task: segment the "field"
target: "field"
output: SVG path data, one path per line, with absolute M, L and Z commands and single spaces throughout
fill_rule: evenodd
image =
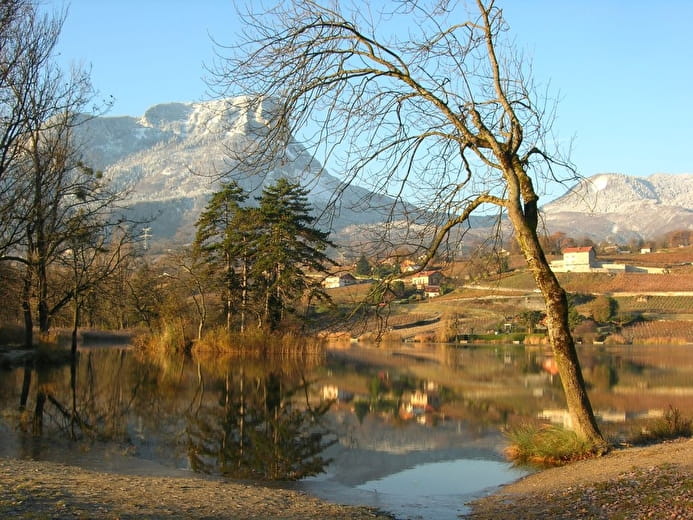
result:
M 638 343 L 655 343 L 662 344 L 693 343 L 693 321 L 676 321 L 663 320 L 659 321 L 650 321 L 639 323 L 629 327 L 623 327 L 622 334 L 629 342 Z

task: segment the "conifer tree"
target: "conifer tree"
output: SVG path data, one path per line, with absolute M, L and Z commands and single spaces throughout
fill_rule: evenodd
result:
M 259 200 L 259 221 L 262 229 L 257 238 L 258 257 L 253 267 L 254 276 L 261 284 L 264 295 L 263 324 L 270 330 L 276 330 L 287 311 L 291 313 L 295 310 L 292 303 L 299 300 L 306 295 L 326 299 L 327 295 L 322 291 L 319 280 L 308 276 L 307 270 L 322 273 L 326 273 L 326 265 L 333 263 L 325 254 L 326 247 L 333 245 L 328 238 L 328 234 L 312 227 L 315 219 L 310 213 L 311 208 L 306 197 L 308 192 L 296 183 L 292 183 L 281 177 L 276 183 L 264 189 Z
M 242 207 L 248 196 L 234 180 L 222 185 L 220 190 L 213 195 L 196 223 L 197 230 L 193 249 L 213 266 L 217 266 L 221 273 L 221 289 L 226 319 L 226 329 L 230 330 L 235 300 L 240 303 L 240 327 L 242 332 L 245 327 L 245 318 L 248 302 L 249 278 L 248 274 L 255 248 L 254 228 L 252 216 L 254 209 Z

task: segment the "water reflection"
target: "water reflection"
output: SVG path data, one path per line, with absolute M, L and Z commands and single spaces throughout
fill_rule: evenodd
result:
M 316 494 L 345 502 L 362 503 L 375 487 L 381 499 L 390 492 L 380 488 L 391 482 L 410 499 L 423 504 L 421 479 L 427 471 L 450 474 L 453 482 L 474 482 L 476 495 L 487 485 L 469 476 L 480 471 L 466 460 L 496 464 L 495 485 L 517 476 L 502 459 L 503 427 L 540 417 L 557 422 L 565 421 L 565 402 L 550 353 L 542 349 L 518 346 L 467 348 L 434 345 L 392 350 L 353 348 L 332 352 L 324 358 L 254 362 L 232 359 L 155 356 L 124 348 L 80 348 L 78 363 L 49 366 L 27 364 L 0 372 L 0 432 L 4 439 L 0 453 L 50 459 L 69 442 L 83 453 L 100 445 L 116 446 L 118 451 L 178 468 L 252 479 L 303 479 L 300 486 Z M 688 417 L 693 413 L 693 349 L 685 346 L 582 347 L 579 352 L 591 399 L 604 430 L 613 438 L 626 435 L 672 405 Z M 455 500 L 468 491 L 457 486 Z M 324 471 L 317 478 L 303 478 Z
M 131 451 L 147 458 L 159 459 L 200 472 L 255 479 L 292 480 L 319 473 L 327 462 L 321 453 L 336 440 L 322 425 L 322 418 L 329 409 L 331 400 L 312 404 L 308 400 L 311 385 L 303 369 L 298 372 L 295 365 L 268 367 L 227 359 L 205 364 L 185 357 L 150 356 L 133 350 L 120 348 L 81 349 L 79 358 L 66 366 L 28 366 L 8 372 L 3 379 L 2 405 L 4 418 L 17 433 L 18 445 L 33 444 L 30 455 L 39 459 L 47 444 L 35 441 L 39 438 L 71 439 L 77 441 L 107 441 L 130 447 Z M 11 404 L 19 388 L 19 407 Z
M 233 477 L 276 480 L 294 480 L 322 472 L 327 460 L 320 455 L 335 440 L 326 438 L 326 430 L 321 425 L 322 418 L 329 408 L 331 400 L 312 407 L 308 401 L 309 385 L 304 378 L 297 387 L 289 379 L 274 371 L 261 376 L 249 376 L 242 365 L 234 374 L 229 368 L 224 375 L 223 386 L 211 390 L 217 396 L 214 401 L 200 399 L 197 405 L 187 414 L 185 431 L 188 459 L 193 470 L 208 473 L 218 473 Z M 305 407 L 299 407 L 292 400 L 297 394 L 304 394 L 306 398 Z M 200 376 L 200 395 L 203 391 L 203 382 Z

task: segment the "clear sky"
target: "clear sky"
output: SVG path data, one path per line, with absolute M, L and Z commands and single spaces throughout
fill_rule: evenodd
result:
M 554 128 L 563 140 L 574 138 L 571 157 L 583 176 L 604 172 L 619 172 L 642 176 L 660 172 L 671 173 L 693 172 L 693 104 L 690 98 L 693 91 L 693 2 L 686 0 L 579 0 L 498 0 L 518 44 L 533 59 L 535 80 L 550 83 L 550 88 L 561 97 Z M 201 101 L 207 97 L 202 64 L 212 59 L 214 49 L 209 35 L 222 42 L 231 43 L 239 30 L 231 0 L 45 0 L 47 6 L 70 8 L 59 46 L 61 60 L 91 65 L 93 83 L 103 96 L 113 95 L 115 104 L 109 115 L 141 115 L 151 105 L 173 101 Z

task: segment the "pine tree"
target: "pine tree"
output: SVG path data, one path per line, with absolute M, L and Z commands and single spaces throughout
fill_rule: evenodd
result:
M 245 327 L 245 316 L 248 305 L 249 279 L 249 268 L 255 253 L 255 229 L 252 216 L 256 210 L 240 206 L 247 200 L 248 196 L 234 180 L 222 185 L 220 190 L 213 195 L 196 223 L 197 230 L 194 245 L 195 251 L 204 257 L 207 262 L 218 267 L 221 275 L 222 298 L 224 302 L 227 330 L 231 330 L 231 320 L 235 302 L 240 303 L 240 327 L 242 332 Z
M 334 263 L 325 255 L 326 247 L 333 245 L 328 239 L 328 234 L 313 227 L 315 218 L 309 214 L 311 209 L 306 196 L 308 192 L 296 183 L 292 183 L 281 177 L 276 183 L 264 189 L 259 201 L 259 218 L 262 229 L 258 236 L 257 246 L 259 254 L 253 268 L 254 277 L 261 282 L 264 293 L 264 324 L 270 330 L 276 330 L 286 313 L 295 311 L 292 304 L 307 295 L 326 299 L 327 295 L 322 290 L 318 280 L 307 275 L 306 270 L 322 273 L 326 273 L 326 265 Z
M 362 276 L 367 276 L 371 274 L 371 266 L 364 254 L 362 254 L 356 264 L 355 270 L 355 274 Z

